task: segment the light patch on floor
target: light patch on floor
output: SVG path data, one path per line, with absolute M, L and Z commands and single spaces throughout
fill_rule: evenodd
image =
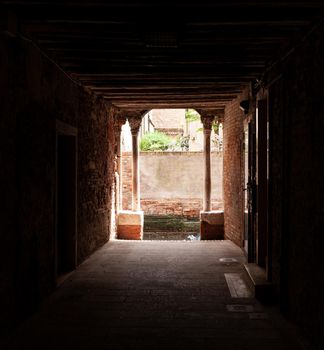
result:
M 246 284 L 243 279 L 240 273 L 224 273 L 225 278 L 231 295 L 234 298 L 252 298 L 253 296 L 251 291 Z
M 220 258 L 219 261 L 222 262 L 237 262 L 237 259 L 233 258 Z

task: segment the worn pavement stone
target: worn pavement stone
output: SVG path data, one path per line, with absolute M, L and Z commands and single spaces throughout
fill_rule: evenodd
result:
M 255 298 L 231 298 L 223 273 L 243 273 L 243 263 L 245 259 L 240 249 L 230 241 L 159 241 L 111 241 L 95 253 L 76 270 L 46 302 L 42 309 L 12 334 L 4 349 L 92 349 L 212 349 L 233 350 L 304 349 L 300 343 L 298 334 L 294 327 L 283 320 L 274 308 L 262 306 Z M 252 305 L 253 313 L 266 314 L 266 318 L 251 318 L 248 312 L 229 312 L 227 305 Z M 220 262 L 219 258 L 235 258 L 237 262 Z

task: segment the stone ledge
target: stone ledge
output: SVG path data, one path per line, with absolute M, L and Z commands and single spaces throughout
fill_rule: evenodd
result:
M 223 240 L 224 238 L 224 212 L 220 210 L 216 210 L 218 211 L 201 211 L 200 214 L 200 232 L 201 240 Z
M 144 215 L 143 211 L 128 211 L 124 210 L 119 212 L 117 220 L 117 239 L 138 240 L 142 240 L 143 238 Z
M 200 214 L 200 221 L 202 221 L 206 222 L 210 225 L 224 225 L 224 211 L 222 210 L 214 210 L 210 211 L 201 211 Z
M 144 222 L 144 215 L 143 211 L 137 211 L 123 210 L 118 213 L 118 225 L 139 225 L 143 226 Z
M 263 302 L 271 302 L 273 298 L 273 287 L 271 282 L 267 281 L 266 276 L 266 270 L 254 263 L 247 263 L 243 265 L 248 277 L 248 283 L 254 294 L 255 298 Z

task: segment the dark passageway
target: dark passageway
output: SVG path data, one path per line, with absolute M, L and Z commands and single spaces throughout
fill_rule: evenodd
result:
M 0 224 L 0 338 L 13 334 L 17 348 L 29 348 L 27 344 L 35 344 L 40 348 L 59 349 L 77 344 L 82 348 L 109 348 L 174 347 L 241 349 L 290 349 L 289 343 L 300 336 L 310 342 L 310 350 L 322 350 L 324 346 L 324 322 L 322 250 L 324 219 L 324 88 L 324 0 L 295 0 L 277 1 L 257 0 L 195 1 L 71 0 L 67 1 L 1 0 L 0 5 Z M 201 242 L 143 242 L 144 217 L 140 194 L 140 160 L 138 142 L 143 115 L 153 109 L 182 109 L 194 109 L 200 114 L 203 136 L 202 165 L 195 166 L 196 175 L 187 168 L 188 175 L 203 179 L 196 200 Z M 253 312 L 230 312 L 226 305 L 234 303 L 227 286 L 225 273 L 242 273 L 242 264 L 221 264 L 218 259 L 224 253 L 248 260 L 253 293 L 259 301 L 264 292 L 273 305 L 270 309 L 253 298 L 239 301 L 254 307 Z M 222 171 L 223 205 L 220 212 L 213 211 L 211 188 L 217 177 L 212 165 L 211 136 L 214 123 L 222 124 Z M 131 129 L 130 175 L 129 188 L 123 181 L 122 127 L 127 121 Z M 131 210 L 123 211 L 122 189 L 132 200 Z M 227 277 L 232 284 L 241 281 L 237 276 Z M 142 180 L 151 185 L 152 175 Z M 115 238 L 140 242 L 120 242 Z M 164 166 L 159 173 L 166 174 L 168 170 Z M 286 334 L 295 329 L 298 336 Z

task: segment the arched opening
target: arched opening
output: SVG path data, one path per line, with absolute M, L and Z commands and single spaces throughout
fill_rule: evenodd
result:
M 210 143 L 211 177 L 208 197 L 211 205 L 207 210 L 204 206 L 205 168 L 205 131 L 201 116 L 195 109 L 152 109 L 143 116 L 139 132 L 139 156 L 140 208 L 144 214 L 143 239 L 170 240 L 199 240 L 201 235 L 201 211 L 210 212 L 208 220 L 203 229 L 208 230 L 208 237 L 203 235 L 201 239 L 218 239 L 224 237 L 223 218 L 223 166 L 222 121 L 215 115 L 210 126 Z M 132 163 L 133 159 L 131 126 L 126 122 L 122 128 L 122 209 L 128 211 L 132 209 Z M 214 222 L 210 227 L 210 218 L 212 214 Z

